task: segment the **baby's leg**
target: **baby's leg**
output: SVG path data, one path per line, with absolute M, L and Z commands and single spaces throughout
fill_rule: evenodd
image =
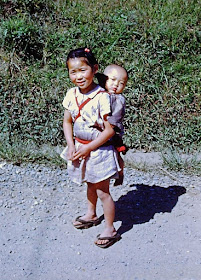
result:
M 121 156 L 119 152 L 118 154 L 118 160 L 121 170 L 119 171 L 119 175 L 123 177 L 124 165 L 124 161 Z
M 124 161 L 121 156 L 119 152 L 118 154 L 118 162 L 121 169 L 119 172 L 119 178 L 115 180 L 114 185 L 115 186 L 121 185 L 123 184 L 124 174 Z

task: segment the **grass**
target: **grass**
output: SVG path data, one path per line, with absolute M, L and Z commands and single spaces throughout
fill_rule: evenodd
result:
M 62 101 L 68 88 L 72 87 L 65 66 L 66 56 L 70 49 L 85 46 L 92 48 L 100 64 L 100 72 L 110 63 L 117 63 L 126 67 L 129 73 L 129 79 L 127 87 L 124 93 L 127 103 L 126 114 L 124 122 L 125 130 L 124 140 L 130 148 L 161 151 L 170 147 L 174 150 L 182 152 L 187 149 L 194 151 L 199 149 L 201 140 L 201 113 L 200 106 L 201 102 L 200 85 L 200 55 L 199 48 L 201 40 L 200 19 L 200 1 L 176 0 L 163 1 L 159 0 L 145 1 L 138 0 L 120 1 L 84 1 L 80 0 L 72 1 L 45 1 L 41 0 L 31 1 L 11 1 L 1 0 L 0 51 L 0 64 L 1 76 L 0 85 L 1 101 L 0 106 L 1 110 L 0 117 L 2 128 L 0 135 L 5 139 L 1 147 L 2 151 L 10 150 L 10 154 L 1 153 L 1 157 L 12 158 L 18 146 L 28 141 L 39 147 L 43 145 L 61 146 L 65 145 L 62 127 L 63 110 Z M 38 161 L 46 160 L 26 151 L 21 160 L 34 160 L 34 156 Z
M 44 145 L 38 146 L 34 143 L 31 141 L 26 141 L 28 142 L 24 143 L 21 141 L 16 141 L 16 143 L 12 145 L 8 144 L 9 143 L 3 144 L 3 142 L 0 143 L 0 158 L 17 165 L 21 165 L 23 163 L 38 163 L 45 164 L 51 166 L 51 165 L 58 166 L 61 168 L 66 168 L 66 161 L 62 160 L 60 156 L 61 148 L 48 145 Z
M 182 153 L 176 149 L 169 149 L 167 150 L 162 152 L 162 156 L 164 167 L 165 165 L 168 169 L 178 171 L 183 171 L 186 173 L 193 173 L 199 175 L 201 175 L 201 153 L 197 152 L 193 154 L 191 153 Z

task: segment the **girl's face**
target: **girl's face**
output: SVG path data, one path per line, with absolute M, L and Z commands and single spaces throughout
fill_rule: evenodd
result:
M 92 67 L 88 65 L 85 59 L 86 58 L 79 57 L 81 58 L 70 58 L 67 63 L 69 72 L 69 76 L 71 80 L 74 84 L 80 88 L 80 90 L 83 94 L 87 93 L 92 90 L 96 86 L 93 80 L 94 76 L 98 69 L 98 65 L 94 65 L 94 66 L 93 70 Z

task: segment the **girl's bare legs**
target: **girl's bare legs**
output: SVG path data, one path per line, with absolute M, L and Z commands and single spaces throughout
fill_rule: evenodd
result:
M 86 214 L 83 216 L 79 218 L 86 221 L 91 220 L 96 220 L 97 218 L 96 210 L 97 198 L 96 188 L 94 184 L 88 183 L 87 186 L 87 201 L 88 205 Z M 81 224 L 80 223 L 79 221 L 76 221 L 72 224 L 77 225 Z
M 96 210 L 97 198 L 101 200 L 103 207 L 105 222 L 105 228 L 100 237 L 111 237 L 115 235 L 116 231 L 113 224 L 115 215 L 115 207 L 114 202 L 110 194 L 109 190 L 109 186 L 110 180 L 106 180 L 95 184 L 89 183 L 88 182 L 87 193 L 88 207 L 85 215 L 80 218 L 86 221 L 94 219 L 95 221 L 97 218 Z M 99 244 L 103 244 L 107 242 L 107 240 L 97 240 L 96 243 Z M 80 224 L 77 220 L 76 222 L 75 220 L 74 225 L 76 225 Z
M 108 180 L 106 180 L 95 184 L 96 186 L 97 194 L 100 199 L 102 203 L 103 207 L 105 222 L 105 228 L 103 232 L 101 233 L 100 237 L 111 237 L 115 235 L 116 233 L 116 231 L 113 224 L 115 216 L 115 205 L 113 200 L 110 194 L 109 189 L 109 185 L 110 181 Z M 98 240 L 97 239 L 96 244 L 103 244 L 107 242 L 107 240 Z

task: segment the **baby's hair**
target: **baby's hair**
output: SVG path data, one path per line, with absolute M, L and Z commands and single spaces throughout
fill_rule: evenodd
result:
M 115 67 L 122 68 L 126 73 L 128 79 L 129 77 L 128 72 L 123 66 L 116 64 L 112 64 L 108 65 L 105 69 L 106 71 L 107 68 L 111 68 Z
M 103 73 L 99 73 L 99 72 L 95 74 L 96 77 L 100 86 L 105 89 L 106 89 L 106 83 L 108 79 L 108 76 Z M 125 72 L 127 76 L 127 80 L 128 78 L 128 71 L 122 66 L 115 64 L 110 64 L 112 65 L 108 65 L 105 69 L 107 69 L 115 67 L 122 68 Z
M 92 68 L 94 67 L 94 65 L 98 64 L 98 62 L 90 49 L 86 47 L 84 48 L 85 47 L 81 48 L 80 48 L 73 50 L 70 51 L 67 57 L 67 61 L 66 62 L 68 68 L 68 64 L 67 63 L 69 59 L 74 58 L 79 58 L 84 57 L 86 59 L 86 63 Z

